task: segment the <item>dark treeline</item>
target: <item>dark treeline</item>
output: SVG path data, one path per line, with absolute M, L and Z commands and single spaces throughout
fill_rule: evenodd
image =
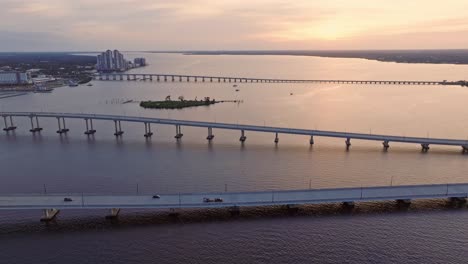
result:
M 177 52 L 192 55 L 279 55 L 302 56 L 335 57 L 333 58 L 358 58 L 381 61 L 404 63 L 419 63 L 442 64 L 468 64 L 468 50 L 260 50 L 228 51 L 224 51 L 193 51 Z

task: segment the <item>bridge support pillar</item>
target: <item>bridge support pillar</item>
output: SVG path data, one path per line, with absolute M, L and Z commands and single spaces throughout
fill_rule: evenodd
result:
M 183 137 L 183 134 L 181 132 L 181 127 L 180 125 L 176 125 L 176 134 L 174 138 L 178 139 L 177 140 Z
M 410 206 L 411 202 L 411 199 L 397 199 L 396 201 L 398 206 L 402 206 L 406 207 Z
M 355 205 L 354 201 L 347 201 L 345 202 L 344 203 L 343 201 L 342 206 L 347 209 L 351 209 L 355 207 Z
M 157 82 L 161 81 L 160 80 L 160 76 L 158 74 L 156 77 Z
M 350 150 L 349 149 L 351 145 L 350 138 L 347 138 L 345 142 L 346 146 L 346 150 Z
M 10 125 L 8 127 L 7 116 L 3 116 L 4 120 L 4 122 L 5 128 L 3 130 L 8 132 L 9 131 L 14 130 L 18 127 L 14 126 L 12 116 L 9 116 L 10 121 Z
M 122 132 L 121 126 L 121 122 L 118 120 L 114 120 L 115 126 L 115 131 L 114 135 L 117 137 L 122 136 L 124 132 L 123 130 Z
M 212 128 L 210 127 L 208 127 L 208 133 L 207 140 L 211 141 L 214 137 L 214 134 L 212 132 Z
M 164 76 L 164 82 L 167 82 L 167 76 Z
M 118 76 L 120 77 L 120 81 L 123 81 L 123 75 Z
M 228 209 L 230 214 L 232 215 L 230 216 L 239 216 L 240 214 L 240 207 L 238 206 L 231 206 L 233 207 L 229 207 L 229 209 Z
M 276 145 L 279 141 L 278 134 L 276 131 L 275 136 L 274 142 Z
M 179 82 L 182 82 L 182 78 L 183 77 L 179 76 Z
M 62 117 L 57 117 L 58 125 L 58 130 L 56 132 L 59 134 L 66 133 L 70 130 L 66 128 L 65 119 Z M 63 124 L 63 128 L 62 128 L 61 123 L 64 123 Z M 62 122 L 60 121 L 62 120 Z
M 245 131 L 243 130 L 241 130 L 241 136 L 239 140 L 241 141 L 239 142 L 243 142 L 241 143 L 245 142 L 247 137 L 245 135 Z
M 105 216 L 105 218 L 110 220 L 117 219 L 119 215 L 121 209 L 119 208 L 111 208 L 110 210 L 110 214 Z
M 386 152 L 388 150 L 389 146 L 389 141 L 385 140 L 387 141 L 385 141 L 381 144 L 383 144 L 383 148 Z
M 55 219 L 57 215 L 60 211 L 61 210 L 55 209 L 44 209 L 43 213 L 43 217 L 39 220 L 42 222 L 49 222 Z
M 85 119 L 86 127 L 86 132 L 85 130 L 84 134 L 89 135 L 91 135 L 95 133 L 96 131 L 93 127 L 93 123 L 92 119 L 89 119 L 90 123 L 90 128 L 92 129 L 89 129 L 88 119 Z
M 153 81 L 153 75 L 149 75 L 150 82 L 151 81 Z
M 34 120 L 33 116 L 30 116 L 31 126 L 30 132 L 35 133 L 35 132 L 39 132 L 44 129 L 39 126 L 39 123 L 38 118 L 39 117 L 35 116 L 36 124 L 36 128 L 34 125 L 33 118 Z
M 127 81 L 130 81 L 130 75 L 127 75 Z
M 210 82 L 213 82 L 213 78 L 210 78 Z
M 421 146 L 422 150 L 420 151 L 424 152 L 428 152 L 429 148 L 430 150 L 429 144 L 421 144 Z
M 190 80 L 188 76 L 186 78 L 187 82 L 191 81 Z
M 175 81 L 175 77 L 173 76 L 171 76 L 171 81 L 174 82 Z
M 313 145 L 314 143 L 314 139 L 313 135 L 311 135 L 309 143 L 311 144 L 309 145 Z
M 464 145 L 463 147 L 462 145 L 462 152 L 463 154 L 468 153 L 468 145 Z
M 450 202 L 455 203 L 462 204 L 466 203 L 466 197 L 451 197 L 449 198 Z
M 146 123 L 144 123 L 145 127 L 145 132 L 144 137 L 147 138 L 151 137 L 153 134 L 153 132 L 151 132 L 151 124 L 149 123 L 144 122 Z
M 286 205 L 286 207 L 287 211 L 291 214 L 297 213 L 299 210 L 299 206 L 295 204 L 290 204 Z

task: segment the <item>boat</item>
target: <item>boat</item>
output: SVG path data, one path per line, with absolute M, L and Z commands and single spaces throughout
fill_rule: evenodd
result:
M 233 84 L 233 87 L 237 87 L 239 86 L 235 84 L 234 86 Z
M 88 83 L 87 86 L 93 86 L 93 84 L 92 83 Z
M 237 89 L 235 91 L 237 92 L 241 90 Z
M 72 80 L 69 80 L 68 83 L 69 87 L 75 87 L 79 85 L 78 83 Z
M 35 84 L 34 87 L 35 88 L 33 92 L 36 93 L 49 93 L 53 91 L 55 89 L 47 87 L 43 84 Z

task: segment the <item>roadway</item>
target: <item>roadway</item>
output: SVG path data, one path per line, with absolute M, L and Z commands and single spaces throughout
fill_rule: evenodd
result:
M 141 195 L 110 195 L 58 194 L 36 195 L 8 195 L 0 196 L 0 210 L 45 209 L 101 209 L 124 208 L 150 208 L 154 209 L 181 208 L 212 208 L 258 206 L 289 205 L 315 204 L 326 203 L 347 203 L 367 201 L 377 201 L 400 200 L 446 198 L 466 198 L 468 194 L 468 184 L 457 184 L 415 185 L 353 188 L 318 189 L 244 192 L 199 193 L 171 194 L 160 194 L 160 198 L 153 198 L 153 194 Z M 204 202 L 203 198 L 221 198 L 223 202 Z M 73 201 L 64 201 L 64 198 L 71 198 Z

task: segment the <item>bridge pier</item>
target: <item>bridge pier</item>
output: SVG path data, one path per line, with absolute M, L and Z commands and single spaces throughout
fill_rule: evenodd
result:
M 277 144 L 279 142 L 278 133 L 276 133 L 275 136 L 274 143 Z
M 121 209 L 119 208 L 111 208 L 110 210 L 110 214 L 105 216 L 105 218 L 110 220 L 117 219 L 119 215 Z
M 167 76 L 164 76 L 164 82 L 167 82 Z
M 389 147 L 389 141 L 385 140 L 387 141 L 385 141 L 382 143 L 383 145 L 384 150 L 387 151 Z
M 65 119 L 66 118 L 61 117 L 57 117 L 58 125 L 58 130 L 56 132 L 59 134 L 66 133 L 70 130 L 66 128 Z M 61 126 L 61 118 L 63 123 L 63 129 Z
M 174 82 L 175 81 L 175 77 L 173 76 L 171 76 L 171 81 Z
M 153 75 L 149 75 L 150 82 L 151 81 L 153 81 Z
M 210 82 L 213 82 L 213 78 L 210 78 Z
M 344 208 L 348 209 L 352 209 L 356 206 L 355 205 L 354 201 L 345 201 L 347 202 L 343 202 L 342 205 Z
M 89 135 L 93 134 L 97 131 L 95 129 L 94 131 L 92 119 L 89 119 L 90 123 L 90 125 L 91 129 L 89 129 L 88 121 L 87 117 L 85 120 L 86 126 L 86 132 L 85 130 L 84 134 Z
M 115 131 L 114 135 L 117 137 L 122 136 L 124 133 L 124 131 L 122 131 L 121 126 L 121 122 L 118 120 L 114 120 L 115 126 Z
M 44 209 L 43 212 L 43 217 L 39 220 L 42 222 L 49 222 L 55 219 L 57 215 L 60 211 L 61 210 L 55 209 Z
M 411 204 L 411 199 L 397 199 L 396 201 L 398 206 L 403 207 L 409 207 Z
M 130 81 L 130 75 L 127 75 L 127 81 Z
M 120 81 L 123 81 L 123 76 L 124 75 L 120 74 Z
M 186 78 L 187 83 L 188 82 L 190 82 L 190 79 L 188 75 Z
M 350 150 L 349 149 L 351 145 L 350 138 L 347 138 L 345 142 L 346 146 L 346 150 Z
M 180 125 L 176 125 L 176 134 L 174 138 L 178 139 L 177 140 L 183 137 L 183 134 L 181 132 L 181 127 Z
M 421 144 L 421 149 L 422 147 L 421 151 L 424 152 L 428 152 L 429 148 L 430 150 L 429 144 Z
M 462 152 L 463 154 L 468 153 L 468 145 L 464 145 L 463 147 L 462 145 Z
M 35 116 L 36 123 L 36 127 L 34 126 L 33 117 L 34 116 L 30 116 L 31 126 L 30 132 L 35 133 L 35 132 L 39 132 L 43 130 L 44 129 L 39 126 L 39 123 L 38 118 L 39 117 Z
M 235 217 L 233 216 L 239 216 L 240 214 L 240 207 L 238 206 L 231 206 L 233 207 L 229 207 L 228 210 L 231 215 L 231 216 Z
M 145 127 L 145 132 L 144 137 L 147 138 L 152 136 L 153 134 L 153 132 L 151 132 L 151 123 L 144 122 L 146 123 L 144 123 Z
M 314 137 L 311 135 L 309 143 L 311 144 L 309 145 L 313 145 L 314 143 Z
M 214 134 L 212 132 L 212 128 L 210 127 L 208 127 L 208 133 L 207 140 L 211 141 L 214 137 Z
M 245 143 L 245 141 L 247 137 L 246 138 L 244 130 L 241 130 L 241 136 L 239 140 L 243 143 L 244 141 Z
M 3 130 L 8 132 L 9 131 L 14 130 L 18 127 L 14 126 L 12 116 L 9 116 L 10 122 L 10 126 L 8 126 L 7 120 L 7 116 L 3 116 L 4 120 L 4 122 L 5 128 Z
M 160 76 L 158 74 L 156 77 L 156 81 L 159 82 L 160 82 Z
M 196 77 L 194 77 L 196 83 L 198 80 L 198 78 Z
M 179 76 L 179 82 L 182 82 L 182 78 L 183 77 Z

